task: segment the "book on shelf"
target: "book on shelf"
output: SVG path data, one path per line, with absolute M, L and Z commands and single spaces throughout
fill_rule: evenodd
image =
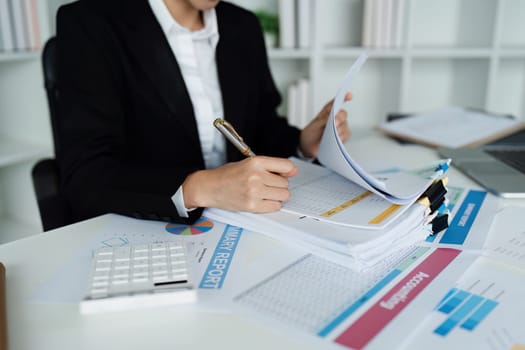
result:
M 309 48 L 310 46 L 311 17 L 311 7 L 312 5 L 310 0 L 296 0 L 296 8 L 297 30 L 297 48 Z
M 313 117 L 309 108 L 311 99 L 310 88 L 310 84 L 309 80 L 305 79 L 300 79 L 297 81 L 298 91 L 298 96 L 299 112 L 298 110 L 299 118 L 299 123 L 298 125 L 301 129 L 305 127 Z
M 362 46 L 367 47 L 372 47 L 373 45 L 374 28 L 373 26 L 374 20 L 373 16 L 375 15 L 374 4 L 373 0 L 365 0 L 363 7 L 363 14 L 362 19 L 363 17 L 362 38 Z
M 311 0 L 278 0 L 279 22 L 279 46 L 286 49 L 297 48 L 308 48 L 311 44 L 310 40 L 311 34 L 311 25 L 312 19 L 311 15 L 312 11 L 312 4 Z
M 290 124 L 301 129 L 307 125 L 313 117 L 311 113 L 310 102 L 311 101 L 310 84 L 309 80 L 302 78 L 291 84 L 289 86 L 287 90 L 287 119 Z
M 40 22 L 40 13 L 45 5 L 43 1 L 31 0 L 0 0 L 0 51 L 7 52 L 29 50 L 39 50 L 42 46 L 42 36 Z
M 8 0 L 0 0 L 0 51 L 12 51 L 14 48 L 14 39 L 12 29 L 11 19 Z
M 402 46 L 403 42 L 403 26 L 405 19 L 405 0 L 364 0 L 363 11 L 362 44 L 364 47 L 379 48 L 398 48 Z
M 26 25 L 28 36 L 28 43 L 27 47 L 30 49 L 35 50 L 39 49 L 42 45 L 41 44 L 41 39 L 39 25 L 38 15 L 37 0 L 23 0 L 25 17 L 26 17 Z
M 383 7 L 384 2 L 380 0 L 370 0 L 373 1 L 373 7 L 372 7 L 375 12 L 373 16 L 374 21 L 372 24 L 374 28 L 373 33 L 375 34 L 372 38 L 372 47 L 381 47 L 384 27 L 383 20 Z
M 28 48 L 27 41 L 28 43 L 27 36 L 26 19 L 24 14 L 23 2 L 20 0 L 10 0 L 10 11 L 12 22 L 12 26 L 14 33 L 14 45 L 16 50 L 23 50 Z
M 279 46 L 282 48 L 295 48 L 295 39 L 296 35 L 295 30 L 296 29 L 295 18 L 296 7 L 295 0 L 279 0 L 278 4 L 279 16 Z
M 392 47 L 396 48 L 400 48 L 403 44 L 404 34 L 405 8 L 405 0 L 393 0 L 392 17 Z

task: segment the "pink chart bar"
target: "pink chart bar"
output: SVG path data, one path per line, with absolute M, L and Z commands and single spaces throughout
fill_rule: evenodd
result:
M 355 349 L 362 349 L 395 317 L 429 284 L 460 254 L 459 250 L 444 248 L 439 248 L 432 253 L 389 291 L 388 293 L 375 304 L 355 322 L 351 325 L 335 339 L 336 343 Z

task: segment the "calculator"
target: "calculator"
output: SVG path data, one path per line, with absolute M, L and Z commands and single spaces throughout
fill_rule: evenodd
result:
M 131 309 L 154 306 L 178 304 L 196 302 L 197 294 L 192 282 L 189 270 L 186 247 L 182 241 L 171 241 L 148 244 L 135 244 L 119 247 L 106 247 L 100 248 L 93 253 L 88 289 L 85 297 L 80 304 L 80 312 L 86 314 Z

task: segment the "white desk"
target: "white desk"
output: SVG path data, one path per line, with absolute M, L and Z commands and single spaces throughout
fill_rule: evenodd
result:
M 271 330 L 262 326 L 255 321 L 248 321 L 234 314 L 226 314 L 170 307 L 91 316 L 81 316 L 76 305 L 46 305 L 29 303 L 28 298 L 84 244 L 88 243 L 91 235 L 108 219 L 107 215 L 98 218 L 0 246 L 0 259 L 6 267 L 7 273 L 8 320 L 10 349 L 196 349 L 310 349 L 319 348 L 320 343 L 316 344 L 296 337 L 292 338 L 280 333 L 278 329 Z M 434 151 L 418 146 L 399 146 L 394 142 L 374 134 L 370 137 L 354 135 L 348 146 L 354 150 L 353 154 L 361 153 L 369 157 L 385 158 L 385 152 L 390 152 L 403 159 L 406 164 L 419 164 L 436 158 Z M 476 187 L 473 183 L 452 168 L 449 175 L 454 185 Z M 525 200 L 502 200 L 502 206 L 525 206 Z

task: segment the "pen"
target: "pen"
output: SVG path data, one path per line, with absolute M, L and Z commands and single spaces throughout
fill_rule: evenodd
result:
M 256 155 L 251 151 L 249 146 L 243 141 L 242 137 L 238 134 L 230 123 L 223 119 L 217 117 L 213 123 L 216 128 L 246 157 L 252 157 Z
M 0 350 L 7 350 L 8 341 L 7 338 L 7 320 L 6 299 L 6 286 L 5 269 L 4 265 L 0 262 Z

